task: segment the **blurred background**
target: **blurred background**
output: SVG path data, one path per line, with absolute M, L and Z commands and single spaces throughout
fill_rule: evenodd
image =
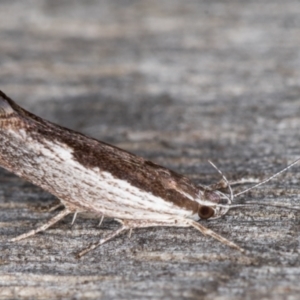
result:
M 269 101 L 270 105 L 279 99 L 283 102 L 298 99 L 300 59 L 298 46 L 300 42 L 300 6 L 298 1 L 206 1 L 121 1 L 32 0 L 28 1 L 1 1 L 0 6 L 1 69 L 0 88 L 19 101 L 24 101 L 30 104 L 38 101 L 47 102 L 52 100 L 69 101 L 73 98 L 88 101 L 93 96 L 102 99 L 126 103 L 126 106 L 133 102 L 158 99 L 162 97 L 168 101 L 189 105 L 197 103 L 209 104 L 220 99 L 224 102 L 235 100 L 242 110 L 244 102 L 249 101 L 258 106 L 258 111 L 261 102 Z
M 154 140 L 172 144 L 181 140 L 198 148 L 215 148 L 204 142 L 238 146 L 245 142 L 248 149 L 256 141 L 255 152 L 263 151 L 279 153 L 298 146 L 295 136 L 299 137 L 297 125 L 300 102 L 300 26 L 300 5 L 298 1 L 182 1 L 170 0 L 156 1 L 38 0 L 24 1 L 0 1 L 0 88 L 23 106 L 51 120 L 113 143 L 129 142 L 129 150 L 133 147 L 141 148 L 133 142 Z M 268 149 L 261 142 L 260 130 L 266 131 L 263 139 L 268 139 L 273 146 Z M 286 135 L 294 136 L 286 141 Z M 200 157 L 206 154 L 197 153 Z
M 219 180 L 219 174 L 208 165 L 207 159 L 211 159 L 231 180 L 247 176 L 264 178 L 299 157 L 300 118 L 300 2 L 296 0 L 233 1 L 213 0 L 153 0 L 149 1 L 107 0 L 7 0 L 0 3 L 0 89 L 25 108 L 45 118 L 136 153 L 188 176 L 195 181 L 208 184 Z M 41 219 L 46 217 L 30 210 L 33 198 L 38 204 L 42 197 L 53 200 L 49 195 L 1 170 L 3 186 L 1 219 L 24 227 L 2 226 L 1 272 L 13 277 L 0 276 L 7 284 L 6 295 L 17 299 L 20 295 L 15 289 L 26 276 L 25 285 L 36 286 L 31 290 L 23 288 L 26 296 L 47 295 L 51 297 L 80 296 L 132 298 L 195 299 L 208 294 L 208 299 L 232 299 L 252 293 L 252 299 L 282 295 L 288 292 L 297 298 L 299 294 L 299 225 L 292 213 L 256 209 L 230 213 L 226 218 L 209 223 L 210 228 L 256 253 L 254 257 L 263 256 L 261 260 L 239 257 L 231 250 L 188 229 L 158 229 L 137 231 L 131 240 L 121 238 L 96 251 L 80 263 L 70 254 L 99 237 L 99 229 L 87 221 L 76 224 L 72 231 L 60 224 L 56 228 L 27 242 L 12 246 L 3 244 L 12 233 L 10 228 L 22 230 L 35 224 L 31 218 Z M 263 196 L 278 200 L 289 191 L 290 203 L 299 203 L 299 172 L 294 167 L 280 179 L 263 188 Z M 260 193 L 253 191 L 251 195 L 257 200 Z M 60 274 L 59 281 L 50 274 Z M 12 192 L 16 199 L 11 202 Z

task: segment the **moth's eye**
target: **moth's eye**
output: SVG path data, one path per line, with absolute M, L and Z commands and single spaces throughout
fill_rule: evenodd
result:
M 201 206 L 199 209 L 198 214 L 201 219 L 207 219 L 213 216 L 214 214 L 214 209 L 208 206 Z

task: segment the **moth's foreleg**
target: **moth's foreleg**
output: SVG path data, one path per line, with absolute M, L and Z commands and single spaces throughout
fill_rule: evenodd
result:
M 190 220 L 190 225 L 202 233 L 203 235 L 210 236 L 215 239 L 228 246 L 236 249 L 242 252 L 245 252 L 245 250 L 234 243 L 219 235 L 213 231 L 194 221 Z
M 252 184 L 259 183 L 260 181 L 259 179 L 251 178 L 241 178 L 241 179 L 234 181 L 224 182 L 226 181 L 222 179 L 218 182 L 214 184 L 207 186 L 207 188 L 209 191 L 213 191 L 224 190 L 228 188 L 230 184 L 231 187 L 234 186 L 248 184 Z
M 208 186 L 207 185 L 207 190 L 212 191 L 227 189 L 228 187 L 228 183 L 224 180 L 222 179 L 216 183 L 212 184 Z

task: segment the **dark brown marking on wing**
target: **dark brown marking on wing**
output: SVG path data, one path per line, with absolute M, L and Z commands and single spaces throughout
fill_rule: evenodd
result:
M 25 128 L 29 135 L 37 141 L 46 139 L 52 142 L 56 141 L 65 144 L 73 150 L 74 159 L 87 168 L 99 167 L 100 171 L 105 171 L 110 173 L 116 178 L 127 181 L 132 185 L 183 208 L 193 211 L 195 214 L 198 210 L 199 204 L 183 194 L 189 195 L 193 198 L 196 198 L 199 190 L 188 178 L 168 169 L 119 148 L 86 136 L 82 134 L 47 121 L 27 111 L 22 108 L 0 91 L 0 96 L 6 100 L 14 111 L 12 117 L 19 121 L 9 124 L 17 129 L 20 128 Z

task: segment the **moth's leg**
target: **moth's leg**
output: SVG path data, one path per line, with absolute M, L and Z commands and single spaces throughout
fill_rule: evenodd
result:
M 58 200 L 59 201 L 53 204 L 53 205 L 49 207 L 47 211 L 50 212 L 57 210 L 59 208 L 61 208 L 65 206 Z
M 129 229 L 128 227 L 123 225 L 118 229 L 114 231 L 104 238 L 100 239 L 97 243 L 91 244 L 85 249 L 79 252 L 76 256 L 79 258 L 103 244 L 110 240 L 119 235 L 123 232 Z
M 157 222 L 150 221 L 128 220 L 121 221 L 124 227 L 125 224 L 129 229 L 140 228 L 150 227 L 161 226 L 182 227 L 194 227 L 204 235 L 210 236 L 215 239 L 226 245 L 236 249 L 242 252 L 246 251 L 245 250 L 234 243 L 219 235 L 213 231 L 205 227 L 199 223 L 195 221 L 188 219 L 175 219 L 173 220 Z
M 71 223 L 71 228 L 73 226 L 77 217 L 78 213 L 78 211 L 75 211 L 73 215 L 73 217 Z
M 234 243 L 219 235 L 213 231 L 205 227 L 197 222 L 190 220 L 189 222 L 191 226 L 198 230 L 199 231 L 204 235 L 210 236 L 215 239 L 228 246 L 236 249 L 242 252 L 242 253 L 246 251 L 245 250 Z
M 102 215 L 100 220 L 98 224 L 98 227 L 100 227 L 104 219 L 104 215 Z
M 19 241 L 26 238 L 34 235 L 39 232 L 44 231 L 59 221 L 66 216 L 72 212 L 68 209 L 66 208 L 63 210 L 58 214 L 52 218 L 47 222 L 39 227 L 28 232 L 20 235 L 16 237 L 11 239 L 12 242 Z
M 221 179 L 220 181 L 214 184 L 212 184 L 208 186 L 207 185 L 207 190 L 212 191 L 220 190 L 222 189 L 226 189 L 228 188 L 228 184 L 225 180 Z
M 221 190 L 229 188 L 230 192 L 231 190 L 231 186 L 236 185 L 250 183 L 255 183 L 260 182 L 253 178 L 247 178 L 249 179 L 241 178 L 240 180 L 232 182 L 229 182 L 220 169 L 216 166 L 210 161 L 209 162 L 218 172 L 222 177 L 222 179 L 218 182 L 215 184 L 210 185 L 207 187 L 206 188 L 207 190 L 212 191 Z
M 127 230 L 131 231 L 136 228 L 143 228 L 160 226 L 179 227 L 194 227 L 203 234 L 210 236 L 224 244 L 231 247 L 236 249 L 244 253 L 244 249 L 243 249 L 234 243 L 219 235 L 213 231 L 196 222 L 192 220 L 182 219 L 173 219 L 175 220 L 161 221 L 146 221 L 134 220 L 118 220 L 122 225 L 120 228 L 114 231 L 110 234 L 104 238 L 99 240 L 97 243 L 92 244 L 85 249 L 78 253 L 77 256 L 79 258 L 110 240 Z
M 38 205 L 34 207 L 35 210 L 41 212 L 51 212 L 56 210 L 56 209 L 64 207 L 64 206 L 59 199 L 55 199 L 57 200 L 55 202 L 50 204 L 51 205 Z
M 85 249 L 78 253 L 77 256 L 79 258 L 98 247 L 124 232 L 125 231 L 129 230 L 129 234 L 131 235 L 132 230 L 136 228 L 143 228 L 159 226 L 170 226 L 183 227 L 187 227 L 191 226 L 185 223 L 177 223 L 177 220 L 165 221 L 151 221 L 129 220 L 122 220 L 118 219 L 116 220 L 122 224 L 120 228 L 114 231 L 104 238 L 100 239 L 97 243 L 91 244 Z

